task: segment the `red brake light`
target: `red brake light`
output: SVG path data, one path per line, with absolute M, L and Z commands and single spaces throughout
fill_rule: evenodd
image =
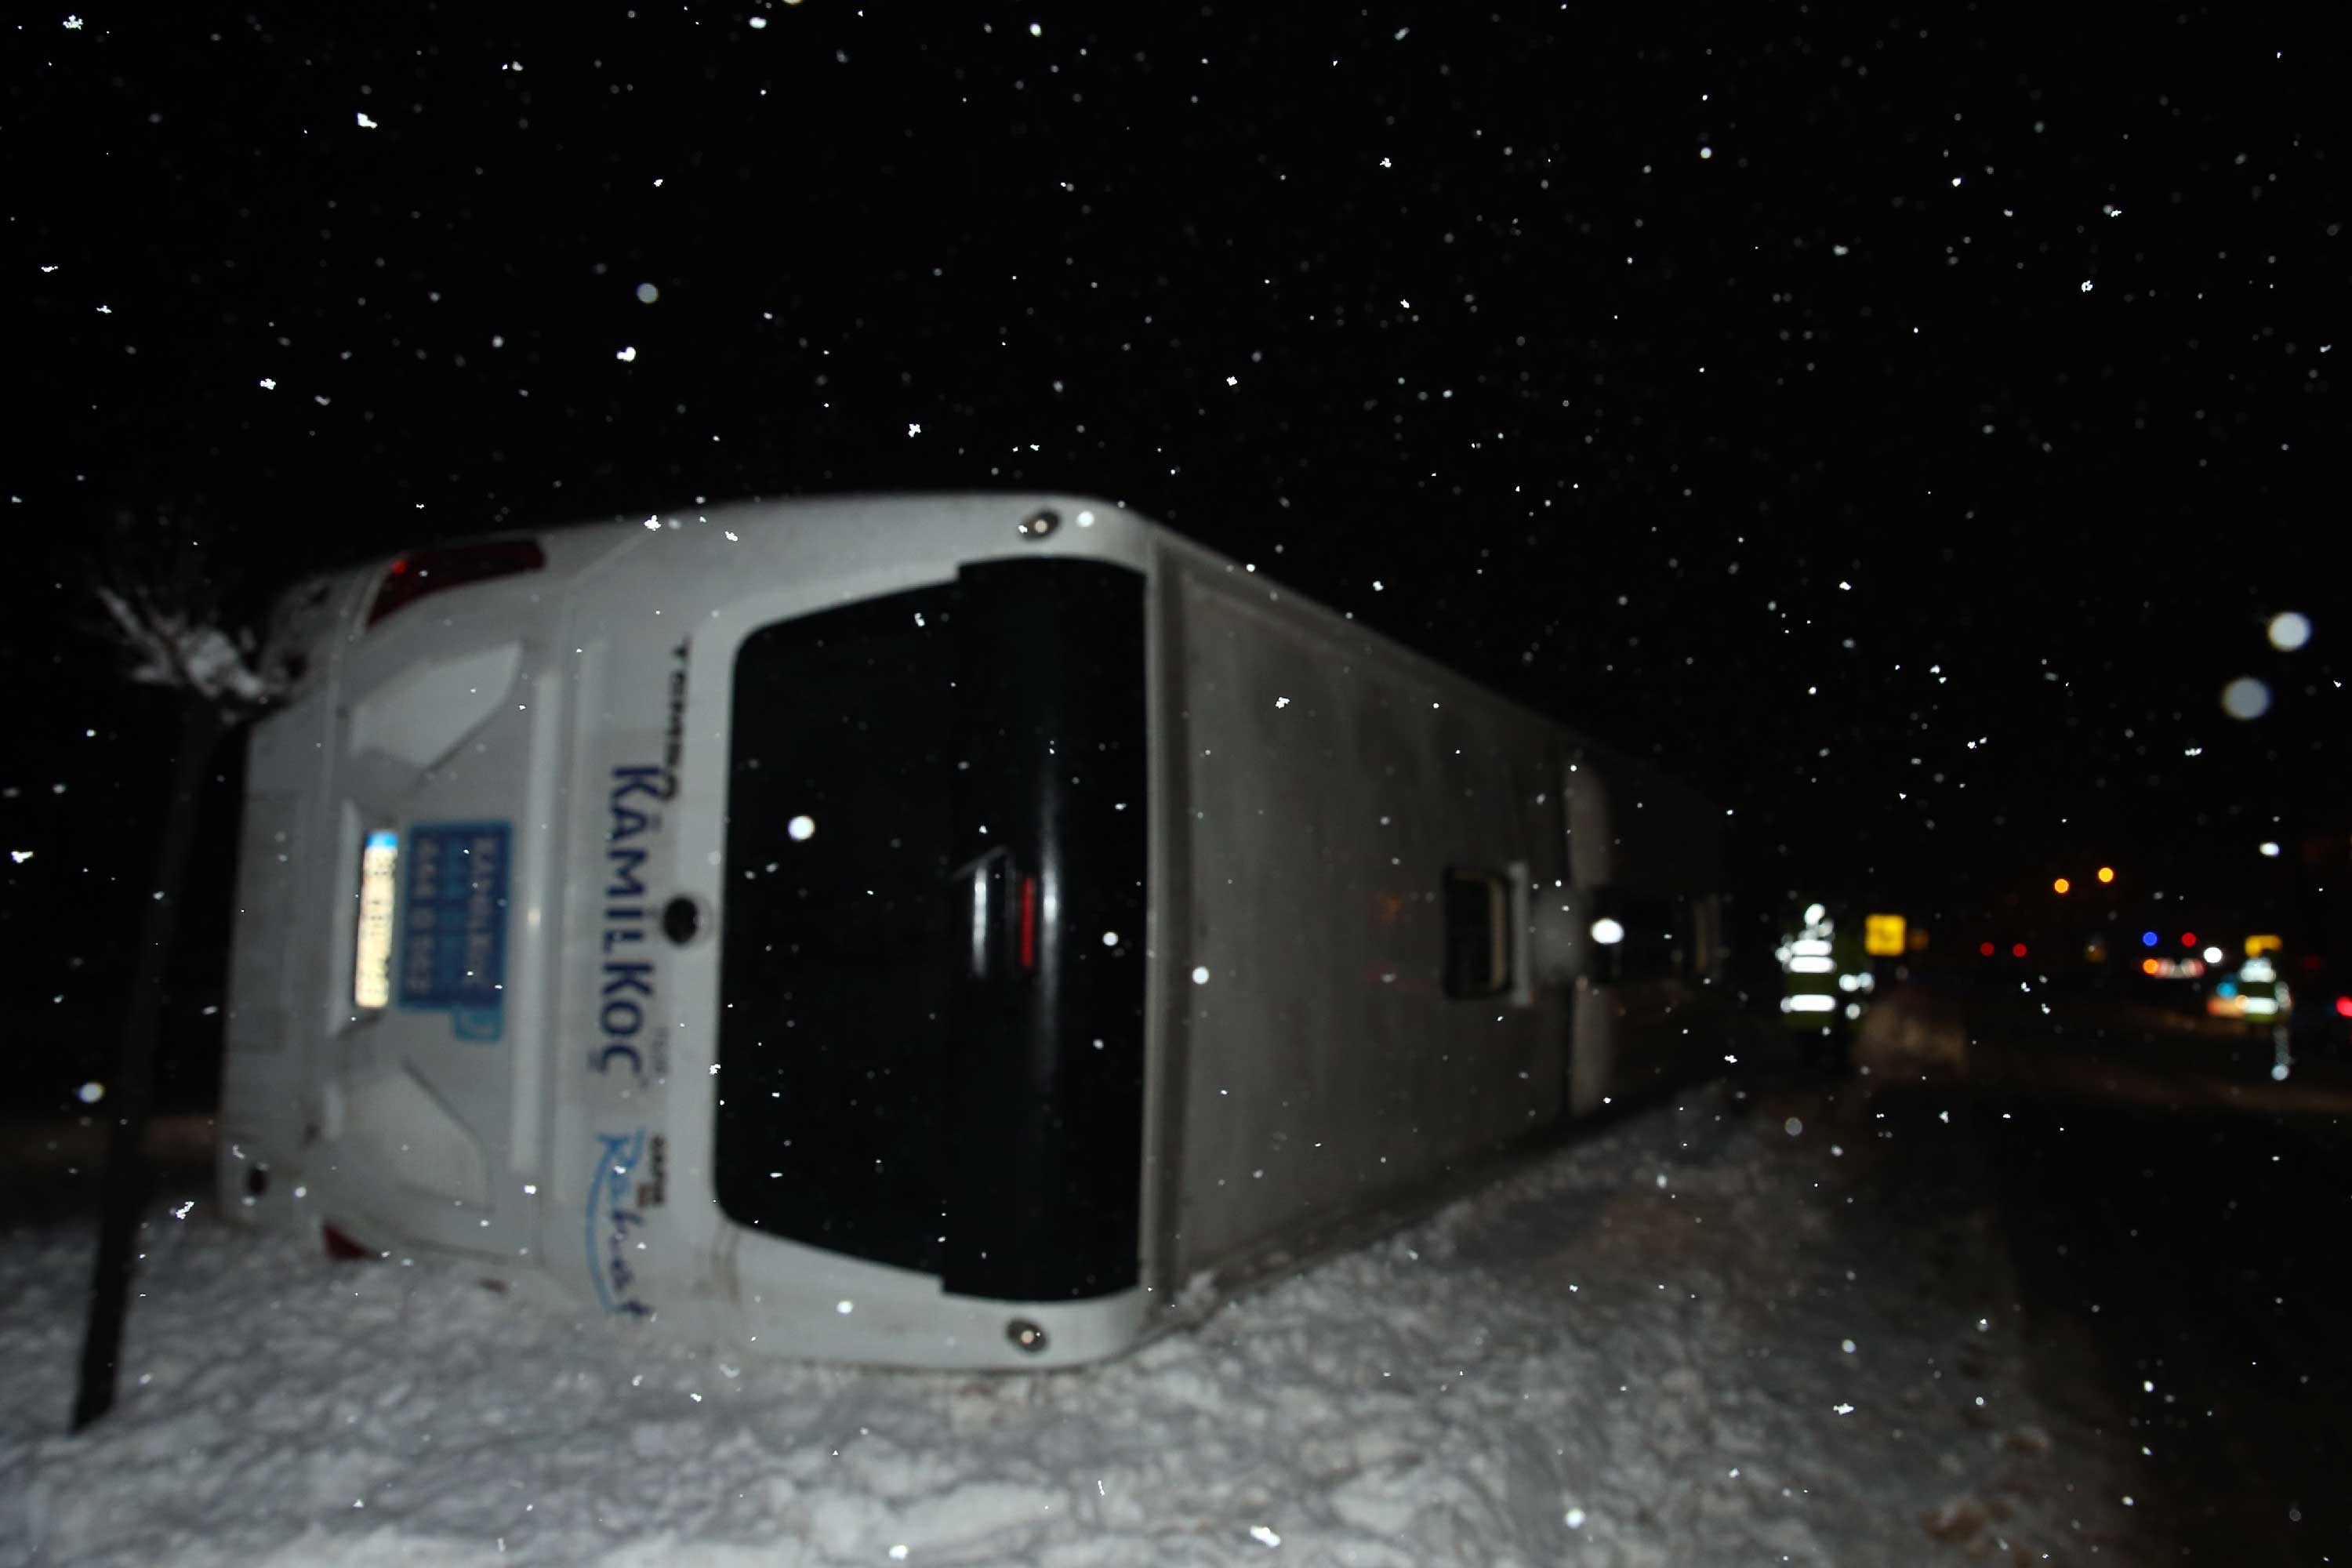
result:
M 1022 880 L 1019 917 L 1019 951 L 1020 965 L 1024 972 L 1034 972 L 1036 966 L 1036 900 L 1037 884 L 1034 877 L 1024 877 Z
M 1993 956 L 1996 952 L 1995 946 L 1991 942 L 1988 941 L 1979 943 L 1979 952 L 1981 956 L 1988 957 Z
M 2012 943 L 2011 951 L 2013 957 L 2020 958 L 2026 957 L 2028 951 L 2027 945 L 2021 942 Z
M 374 1258 L 379 1255 L 363 1246 L 330 1223 L 321 1226 L 321 1236 L 325 1249 L 330 1258 L 339 1261 L 356 1261 Z
M 522 539 L 463 544 L 408 553 L 394 560 L 386 573 L 370 609 L 366 624 L 371 626 L 403 606 L 439 591 L 544 568 L 544 552 L 536 540 Z
M 2336 999 L 2335 1009 L 2339 1016 L 2352 1018 L 2352 996 L 2340 996 Z

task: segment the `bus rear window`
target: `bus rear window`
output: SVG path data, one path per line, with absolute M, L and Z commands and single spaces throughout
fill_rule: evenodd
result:
M 953 977 L 947 899 L 955 724 L 950 587 L 902 594 L 769 626 L 750 637 L 737 655 L 732 695 L 714 1182 L 720 1208 L 738 1223 L 856 1257 L 936 1272 L 941 1238 L 940 1080 Z
M 733 667 L 713 1178 L 721 1210 L 739 1225 L 846 1255 L 937 1274 L 948 1291 L 1007 1300 L 1072 1299 L 1128 1288 L 1138 1277 L 1147 858 L 1143 577 L 1130 569 L 1079 560 L 1044 558 L 964 564 L 954 584 L 888 596 L 770 626 L 746 639 Z

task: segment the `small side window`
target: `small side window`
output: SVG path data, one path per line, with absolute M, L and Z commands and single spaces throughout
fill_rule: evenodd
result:
M 1444 887 L 1444 991 L 1451 998 L 1488 997 L 1507 992 L 1512 987 L 1509 881 L 1500 872 L 1447 870 Z

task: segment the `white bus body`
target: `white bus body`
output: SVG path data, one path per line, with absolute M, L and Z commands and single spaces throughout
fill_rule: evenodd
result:
M 288 596 L 269 658 L 299 671 L 290 700 L 253 732 L 221 1120 L 224 1206 L 358 1250 L 444 1258 L 524 1291 L 775 1354 L 917 1366 L 1038 1366 L 1111 1355 L 1245 1279 L 1361 1234 L 1578 1115 L 1696 1070 L 1723 986 L 1714 813 L 1571 731 L 1121 508 L 1079 498 L 982 495 L 745 504 L 423 552 L 310 584 Z

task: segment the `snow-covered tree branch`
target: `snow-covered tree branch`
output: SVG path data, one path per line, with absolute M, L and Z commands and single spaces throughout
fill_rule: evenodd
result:
M 274 700 L 278 689 L 257 669 L 252 636 L 200 619 L 186 606 L 163 603 L 156 595 L 100 586 L 95 592 L 111 621 L 115 635 L 132 658 L 127 675 L 133 682 L 180 689 L 226 706 L 261 706 Z
M 168 519 L 158 532 L 144 530 L 123 515 L 100 553 L 93 590 L 106 618 L 92 629 L 127 653 L 125 674 L 132 682 L 174 689 L 211 703 L 226 713 L 268 705 L 282 694 L 282 683 L 265 676 L 257 651 L 259 639 L 226 611 L 220 584 L 198 541 L 183 535 Z

